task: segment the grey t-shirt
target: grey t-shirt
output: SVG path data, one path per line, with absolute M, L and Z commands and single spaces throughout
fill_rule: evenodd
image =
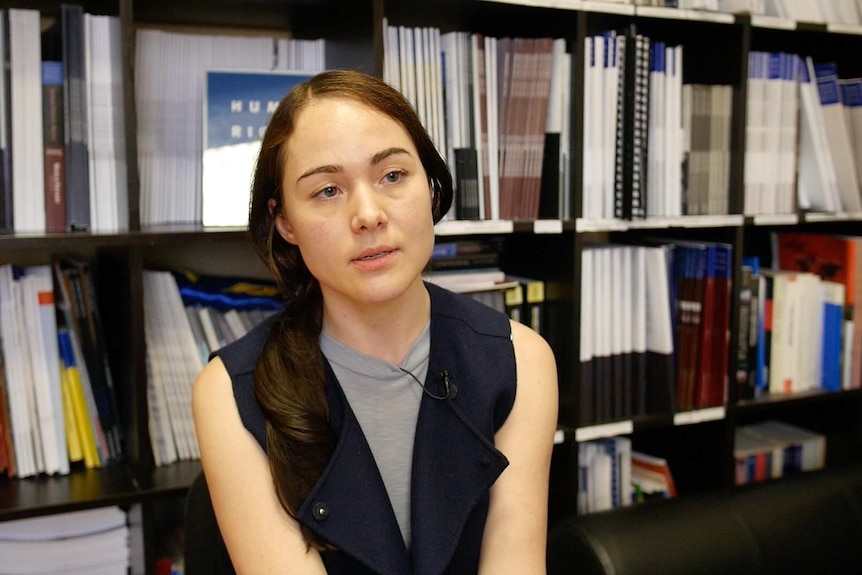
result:
M 415 342 L 400 366 L 360 353 L 340 343 L 324 331 L 320 337 L 321 350 L 331 366 L 358 421 L 378 467 L 404 540 L 409 549 L 411 541 L 410 516 L 410 500 L 412 461 L 416 425 L 423 391 L 418 382 L 424 382 L 427 374 L 430 348 L 430 321 Z M 411 372 L 417 381 L 400 368 Z

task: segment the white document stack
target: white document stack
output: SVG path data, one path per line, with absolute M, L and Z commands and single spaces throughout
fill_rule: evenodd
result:
M 130 566 L 129 530 L 126 513 L 117 507 L 101 508 L 11 521 L 0 523 L 0 575 L 24 574 L 109 575 L 126 575 Z

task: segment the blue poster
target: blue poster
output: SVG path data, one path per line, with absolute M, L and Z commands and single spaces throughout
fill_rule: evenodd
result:
M 282 98 L 295 86 L 315 76 L 313 72 L 261 71 L 208 71 L 204 104 L 202 198 L 202 221 L 205 226 L 246 227 L 247 223 L 252 175 L 261 140 L 269 120 Z

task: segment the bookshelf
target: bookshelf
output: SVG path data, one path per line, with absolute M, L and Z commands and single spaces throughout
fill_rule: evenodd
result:
M 133 573 L 153 573 L 156 537 L 153 506 L 165 500 L 179 500 L 201 467 L 194 461 L 155 468 L 148 433 L 146 349 L 144 336 L 143 271 L 152 266 L 182 265 L 203 273 L 263 275 L 241 229 L 205 229 L 195 224 L 140 225 L 141 174 L 137 161 L 139 112 L 135 106 L 135 31 L 153 29 L 274 35 L 327 40 L 327 67 L 346 67 L 383 75 L 383 18 L 392 26 L 435 26 L 443 32 L 466 31 L 496 36 L 565 38 L 573 57 L 571 80 L 571 218 L 529 221 L 444 222 L 438 229 L 440 239 L 502 236 L 501 267 L 508 273 L 545 281 L 545 335 L 555 350 L 560 377 L 560 425 L 565 437 L 554 449 L 551 482 L 551 522 L 577 510 L 578 442 L 596 437 L 622 435 L 631 437 L 635 448 L 669 459 L 681 493 L 731 486 L 734 480 L 733 439 L 735 426 L 779 417 L 826 434 L 828 443 L 827 466 L 839 466 L 862 461 L 862 394 L 858 390 L 739 401 L 731 384 L 727 404 L 722 410 L 646 414 L 587 426 L 580 419 L 580 380 L 582 255 L 585 247 L 611 242 L 629 243 L 653 236 L 729 243 L 733 248 L 729 349 L 736 348 L 739 280 L 742 255 L 768 254 L 770 232 L 784 230 L 858 234 L 862 213 L 819 214 L 797 210 L 789 214 L 743 215 L 748 55 L 751 50 L 796 52 L 837 61 L 843 76 L 862 76 L 858 57 L 862 36 L 856 28 L 739 15 L 735 16 L 597 2 L 446 0 L 397 1 L 393 0 L 163 1 L 101 0 L 81 2 L 86 12 L 119 16 L 122 27 L 129 231 L 103 234 L 0 235 L 1 262 L 23 265 L 49 263 L 51 254 L 67 254 L 93 261 L 101 314 L 108 334 L 108 360 L 114 375 L 125 440 L 126 463 L 99 470 L 74 470 L 69 476 L 31 479 L 0 479 L 0 521 L 110 505 L 140 508 L 142 521 L 139 537 L 145 553 L 134 564 Z M 732 85 L 728 214 L 626 220 L 582 218 L 585 61 L 578 57 L 587 37 L 609 29 L 635 31 L 685 47 L 683 78 L 688 82 Z M 1 2 L 3 8 L 37 8 L 46 20 L 57 16 L 59 0 Z M 736 361 L 730 354 L 727 373 L 735 373 Z M 214 249 L 227 256 L 212 259 Z

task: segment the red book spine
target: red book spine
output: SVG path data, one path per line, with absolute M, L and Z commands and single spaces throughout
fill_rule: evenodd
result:
M 44 164 L 44 195 L 46 222 L 46 231 L 55 233 L 66 231 L 66 198 L 63 89 L 64 72 L 62 62 L 44 61 L 42 66 L 43 122 Z

